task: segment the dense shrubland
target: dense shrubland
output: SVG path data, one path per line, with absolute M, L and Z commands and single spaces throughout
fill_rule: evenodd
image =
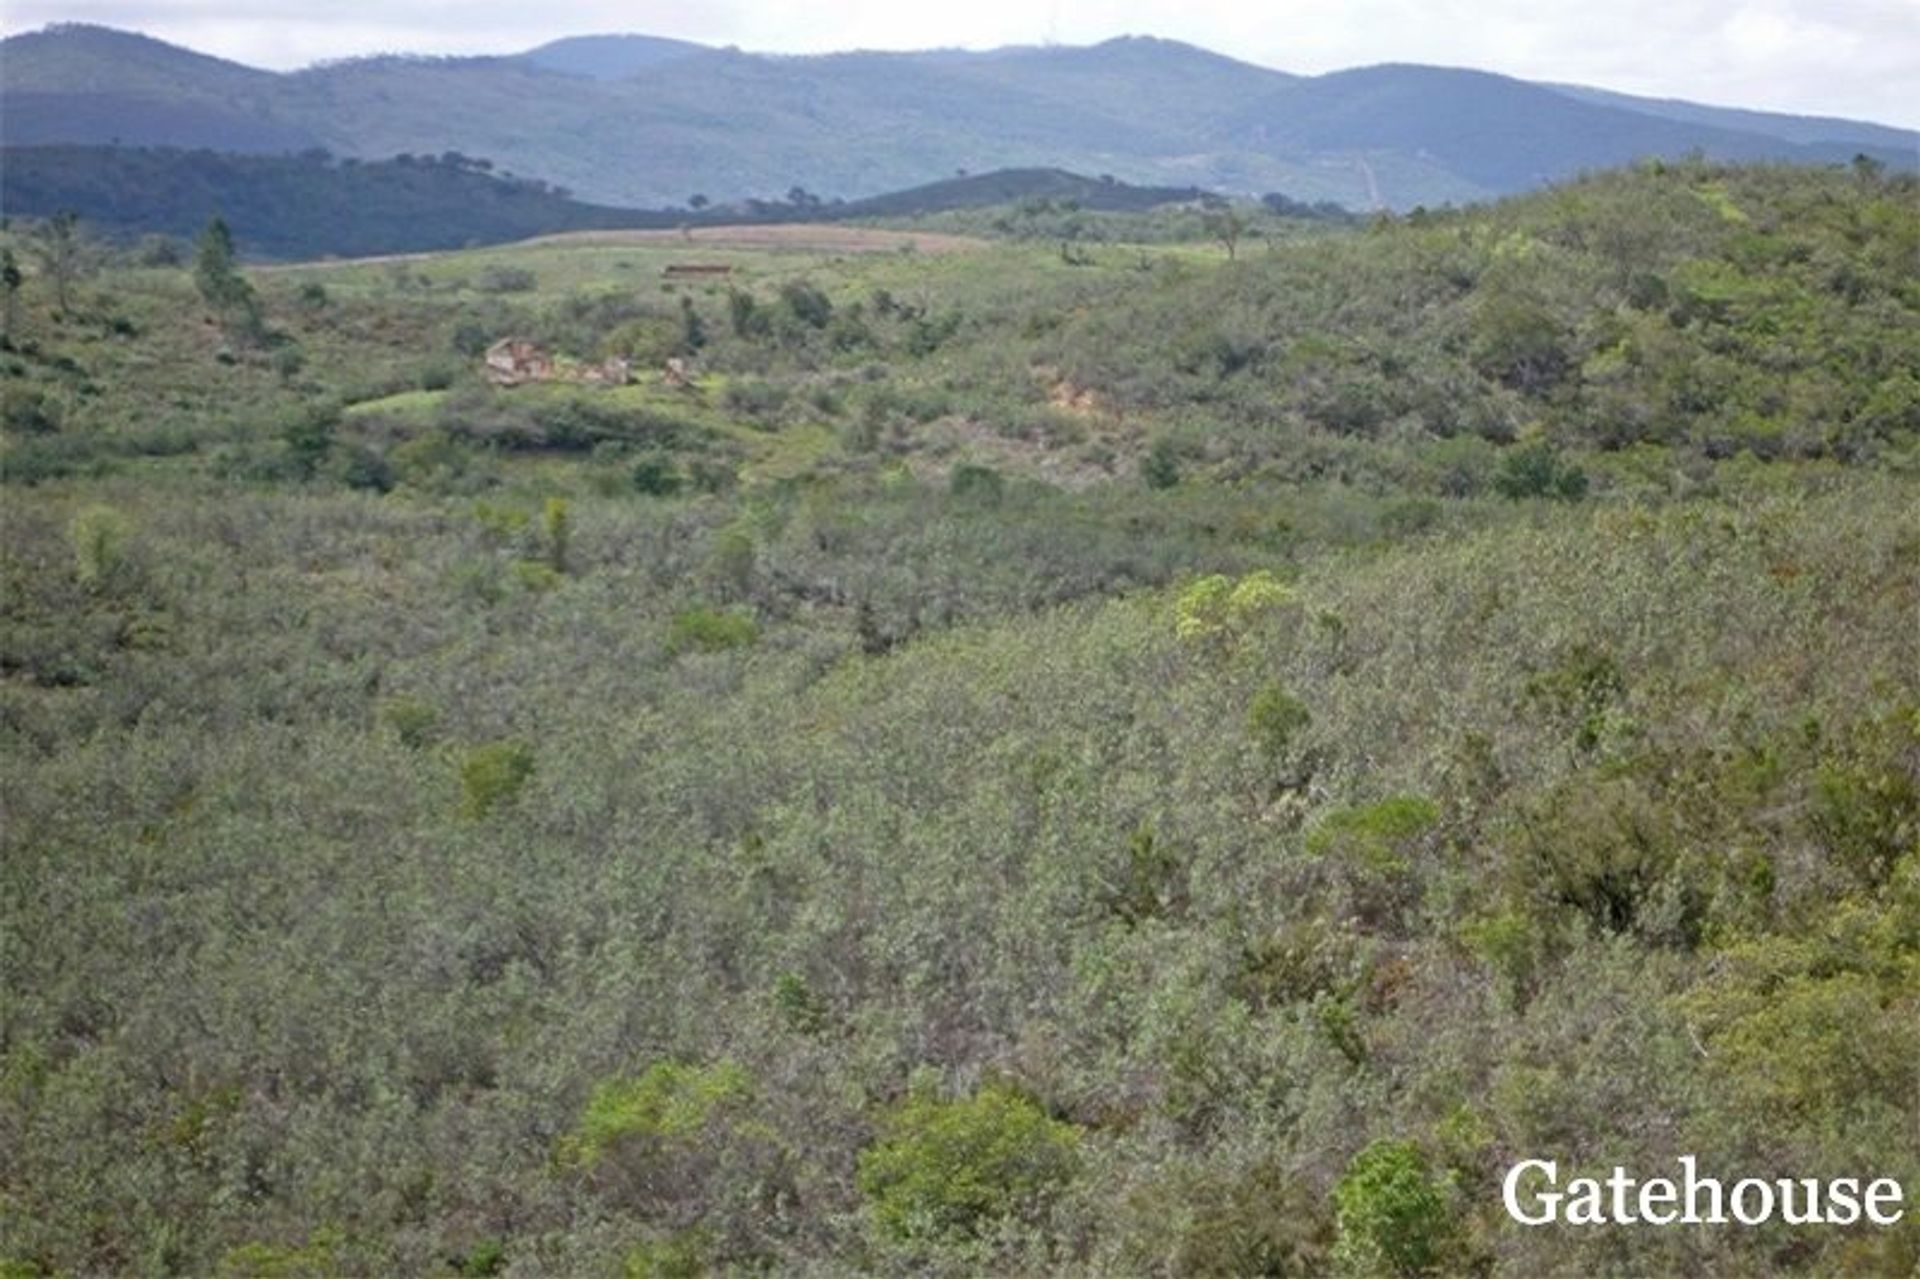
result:
M 194 309 L 192 283 L 169 269 L 114 267 L 57 323 L 32 284 L 9 347 L 0 729 L 5 745 L 5 1057 L 0 1083 L 0 1257 L 13 1272 L 259 1275 L 873 1273 L 1906 1275 L 1920 1256 L 1920 1230 L 1553 1231 L 1507 1224 L 1497 1179 L 1521 1155 L 1596 1172 L 1691 1154 L 1726 1171 L 1920 1178 L 1920 514 L 1907 392 L 1920 311 L 1913 190 L 1866 174 L 1683 169 L 1603 177 L 1511 205 L 1248 251 L 1107 248 L 1077 267 L 1046 248 L 831 264 L 768 257 L 689 305 L 595 253 L 591 289 L 542 253 L 257 278 L 267 335 L 236 345 Z M 701 368 L 697 388 L 483 390 L 459 335 L 523 329 L 581 356 L 630 325 Z M 474 288 L 489 265 L 533 272 L 531 290 Z

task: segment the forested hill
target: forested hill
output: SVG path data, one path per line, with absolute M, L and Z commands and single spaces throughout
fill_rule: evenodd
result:
M 43 217 L 70 209 L 97 231 L 120 236 L 145 233 L 190 237 L 216 214 L 226 219 L 252 254 L 272 258 L 361 255 L 454 248 L 569 230 L 674 225 L 679 215 L 583 204 L 541 182 L 504 178 L 491 172 L 486 162 L 458 156 L 396 158 L 383 161 L 338 160 L 320 151 L 291 155 L 248 155 L 167 149 L 60 146 L 8 148 L 0 172 L 0 204 L 10 216 Z
M 958 178 L 855 202 L 826 203 L 800 188 L 782 200 L 688 209 L 624 209 L 583 203 L 543 182 L 500 176 L 488 161 L 454 154 L 362 162 L 315 150 L 293 155 L 245 155 L 158 148 L 57 146 L 7 148 L 0 168 L 0 205 L 11 217 L 42 218 L 72 210 L 90 230 L 121 240 L 143 235 L 192 236 L 217 214 L 228 222 L 251 257 L 274 259 L 363 256 L 493 244 L 566 231 L 622 228 L 659 229 L 702 223 L 767 223 L 901 217 L 1044 200 L 1105 212 L 1139 212 L 1168 204 L 1217 199 L 1199 189 L 1144 187 L 1053 170 L 1007 170 Z M 1303 216 L 1329 213 L 1302 208 Z
M 514 172 L 564 185 L 596 203 L 651 207 L 683 203 L 696 192 L 720 203 L 775 196 L 796 185 L 848 201 L 974 171 L 1052 166 L 1136 182 L 1400 209 L 1504 195 L 1648 155 L 1843 163 L 1859 150 L 1894 168 L 1915 165 L 1920 136 L 1907 130 L 1567 89 L 1464 69 L 1390 65 L 1303 78 L 1173 41 L 1132 36 L 1092 46 L 772 56 L 633 35 L 569 38 L 511 57 L 384 56 L 331 63 L 283 74 L 235 65 L 127 32 L 72 24 L 12 37 L 0 45 L 8 69 L 0 99 L 10 144 L 112 143 L 273 152 L 317 145 L 360 158 L 452 151 L 487 156 Z

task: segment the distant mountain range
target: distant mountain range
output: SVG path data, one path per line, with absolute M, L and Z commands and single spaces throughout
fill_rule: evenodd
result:
M 1393 64 L 1302 78 L 1163 39 L 1128 37 L 1092 46 L 775 57 L 639 35 L 573 37 L 505 58 L 372 57 L 275 74 L 109 28 L 68 24 L 0 40 L 0 124 L 6 144 L 108 143 L 266 153 L 318 148 L 361 158 L 462 152 L 603 204 L 637 206 L 782 197 L 795 185 L 827 197 L 858 198 L 979 170 L 1051 166 L 1141 183 L 1396 208 L 1497 197 L 1595 168 L 1697 150 L 1717 159 L 1845 162 L 1860 152 L 1896 168 L 1920 167 L 1920 133 L 1867 123 L 1711 107 L 1445 68 Z

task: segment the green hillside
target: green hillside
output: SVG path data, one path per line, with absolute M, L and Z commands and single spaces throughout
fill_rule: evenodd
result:
M 406 253 L 491 244 L 571 231 L 675 228 L 900 219 L 970 210 L 980 222 L 1017 204 L 1053 214 L 1045 234 L 1052 239 L 1062 218 L 1085 223 L 1087 213 L 1139 213 L 1172 204 L 1218 200 L 1199 190 L 1143 187 L 1052 170 L 1005 170 L 953 179 L 861 200 L 828 204 L 803 191 L 786 199 L 700 209 L 622 209 L 583 204 L 540 181 L 499 176 L 489 161 L 460 155 L 404 156 L 381 162 L 342 161 L 320 150 L 269 156 L 166 149 L 49 146 L 0 150 L 0 205 L 14 218 L 34 222 L 73 212 L 89 231 L 125 243 L 144 237 L 193 238 L 216 216 L 224 219 L 254 258 L 290 259 Z M 1279 211 L 1324 217 L 1340 212 L 1277 206 Z
M 323 152 L 269 156 L 131 148 L 33 147 L 6 149 L 0 171 L 0 204 L 15 218 L 46 218 L 71 210 L 98 232 L 127 237 L 144 234 L 192 238 L 216 215 L 224 218 L 256 256 L 283 258 L 360 255 L 453 248 L 578 229 L 676 225 L 685 215 L 605 208 L 575 202 L 539 183 L 499 178 L 479 162 L 455 155 L 374 162 L 339 161 Z
M 0 230 L 21 275 L 0 349 L 0 812 L 0 1274 L 268 1275 L 1905 1276 L 1920 1254 L 1920 191 L 1911 174 L 1694 162 L 1639 165 L 1471 211 L 1343 224 L 1270 218 L 1240 244 L 1162 240 L 1171 211 L 1105 214 L 1103 241 L 949 241 L 866 228 L 761 227 L 688 239 L 593 235 L 384 263 L 76 269 L 37 228 Z M 1892 1177 L 1908 1189 L 1899 1226 L 1640 1229 L 1518 1226 L 1500 1207 L 1501 1176 L 1519 1158 L 1669 1176 L 1683 1153 L 1717 1176 Z M 631 359 L 631 384 L 489 386 L 478 353 L 509 334 L 570 360 Z

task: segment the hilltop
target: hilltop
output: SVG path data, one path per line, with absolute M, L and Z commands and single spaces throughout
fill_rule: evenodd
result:
M 1088 47 L 772 56 L 641 36 L 574 37 L 506 58 L 374 57 L 277 74 L 236 66 L 126 32 L 72 25 L 13 37 L 0 46 L 9 71 L 0 99 L 10 144 L 115 143 L 240 151 L 288 150 L 317 145 L 362 159 L 450 151 L 487 156 L 513 172 L 566 187 L 593 203 L 659 208 L 698 194 L 716 202 L 777 198 L 795 186 L 849 201 L 970 172 L 1015 167 L 1112 174 L 1128 182 L 1393 208 L 1484 199 L 1649 155 L 1843 162 L 1859 151 L 1894 167 L 1914 166 L 1920 135 L 1878 126 L 1664 102 L 1437 67 L 1383 66 L 1302 78 L 1173 41 L 1131 36 Z

